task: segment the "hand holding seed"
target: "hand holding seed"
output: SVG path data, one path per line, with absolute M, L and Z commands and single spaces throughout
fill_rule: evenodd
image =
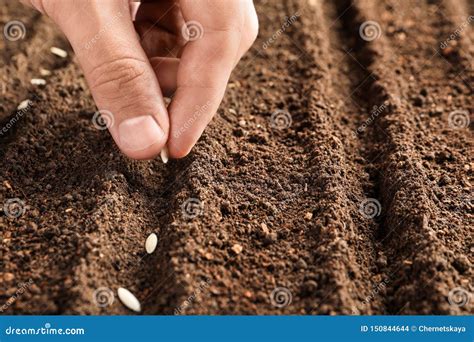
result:
M 138 3 L 127 0 L 102 1 L 98 0 L 71 1 L 57 0 L 21 0 L 49 16 L 58 24 L 71 43 L 83 70 L 98 108 L 113 114 L 113 124 L 108 128 L 113 138 L 123 153 L 132 158 L 139 159 L 151 159 L 167 148 L 170 158 L 181 158 L 188 154 L 217 110 L 224 95 L 227 82 L 234 67 L 256 38 L 258 23 L 252 0 L 149 0 Z M 165 105 L 163 95 L 173 96 L 169 107 Z

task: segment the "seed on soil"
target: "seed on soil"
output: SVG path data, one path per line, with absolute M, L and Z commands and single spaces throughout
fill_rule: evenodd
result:
M 30 80 L 31 84 L 36 85 L 44 85 L 46 84 L 46 80 L 42 79 L 32 79 Z
M 168 149 L 165 145 L 161 151 L 160 155 L 163 162 L 164 163 L 166 164 L 167 163 L 169 159 Z
M 57 56 L 62 58 L 66 58 L 68 55 L 68 53 L 64 50 L 57 47 L 51 47 L 50 50 L 50 52 Z
M 305 219 L 309 221 L 310 220 L 312 219 L 313 215 L 311 212 L 307 212 L 304 217 Z
M 31 101 L 27 99 L 27 100 L 22 101 L 19 105 L 18 104 L 17 110 L 23 110 L 25 109 L 30 105 Z
M 146 251 L 148 254 L 152 254 L 155 250 L 157 246 L 158 240 L 157 236 L 154 232 L 147 237 L 145 244 L 145 247 Z
M 41 67 L 39 71 L 41 76 L 50 76 L 52 74 L 50 70 L 42 68 Z
M 232 247 L 233 252 L 236 254 L 240 254 L 242 252 L 243 248 L 240 244 L 234 244 Z
M 141 307 L 140 303 L 136 297 L 128 290 L 124 288 L 120 287 L 117 291 L 118 296 L 120 300 L 125 306 L 131 310 L 136 312 L 140 312 L 141 311 Z

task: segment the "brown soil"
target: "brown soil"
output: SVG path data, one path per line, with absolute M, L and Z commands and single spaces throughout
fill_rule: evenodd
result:
M 108 133 L 94 128 L 91 119 L 96 109 L 75 58 L 62 60 L 48 52 L 51 45 L 69 49 L 67 42 L 50 21 L 10 1 L 0 0 L 0 23 L 16 19 L 25 22 L 27 37 L 16 42 L 1 40 L 0 76 L 2 81 L 0 108 L 1 128 L 17 115 L 16 106 L 26 98 L 33 99 L 33 105 L 0 139 L 0 204 L 14 197 L 25 202 L 24 215 L 13 219 L 0 210 L 0 304 L 5 314 L 130 314 L 117 300 L 102 308 L 95 302 L 96 289 L 126 287 L 138 296 L 145 314 L 473 314 L 473 298 L 463 305 L 450 304 L 450 292 L 459 288 L 472 293 L 473 221 L 473 157 L 472 124 L 454 128 L 448 114 L 456 110 L 474 114 L 473 27 L 469 22 L 444 50 L 439 46 L 474 13 L 470 0 L 353 0 L 315 0 L 259 1 L 257 5 L 261 24 L 258 41 L 235 70 L 219 113 L 189 157 L 163 165 L 161 161 L 133 162 L 120 154 Z M 382 36 L 369 42 L 360 39 L 359 25 L 373 19 L 381 26 Z M 279 129 L 272 126 L 271 115 L 279 110 L 291 113 L 291 127 Z M 202 214 L 191 219 L 183 213 L 183 205 L 191 197 L 202 202 Z M 381 214 L 371 219 L 359 208 L 370 197 L 381 203 Z M 144 239 L 153 231 L 160 237 L 156 252 L 150 256 L 144 252 Z M 54 70 L 44 87 L 32 86 L 28 80 L 39 76 L 39 67 Z M 272 301 L 272 291 L 278 287 L 286 288 L 292 300 L 278 305 Z M 293 23 L 278 33 L 286 21 Z

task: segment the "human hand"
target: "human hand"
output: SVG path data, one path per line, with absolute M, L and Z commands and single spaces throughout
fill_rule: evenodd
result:
M 167 147 L 170 158 L 181 158 L 188 154 L 217 110 L 222 99 L 232 70 L 254 41 L 258 31 L 258 21 L 252 0 L 148 0 L 137 3 L 124 0 L 21 0 L 51 17 L 63 31 L 73 47 L 99 109 L 113 113 L 113 124 L 108 128 L 114 140 L 124 154 L 135 159 L 152 159 Z M 163 95 L 173 95 L 168 109 L 164 102 Z

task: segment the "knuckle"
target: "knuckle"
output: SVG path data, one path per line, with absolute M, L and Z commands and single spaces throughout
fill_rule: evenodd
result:
M 91 88 L 105 94 L 117 94 L 117 92 L 128 92 L 133 89 L 139 83 L 145 82 L 147 66 L 146 61 L 130 57 L 122 57 L 97 65 L 90 73 Z
M 63 1 L 59 0 L 28 0 L 33 7 L 37 10 L 53 19 L 56 22 L 60 24 L 61 20 L 64 16 L 64 14 L 76 9 L 78 4 L 77 2 L 78 0 Z
M 249 48 L 253 45 L 253 44 L 257 38 L 259 31 L 259 23 L 258 18 L 256 13 L 255 12 L 250 15 L 250 16 L 247 21 L 245 36 L 245 41 L 248 49 Z

